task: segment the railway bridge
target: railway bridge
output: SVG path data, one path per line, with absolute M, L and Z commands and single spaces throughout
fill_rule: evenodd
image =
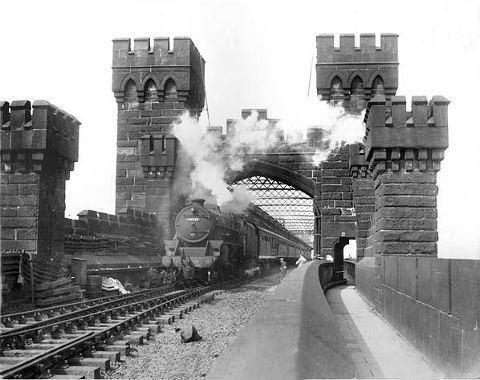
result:
M 404 97 L 396 95 L 398 80 L 397 35 L 382 35 L 378 47 L 372 34 L 361 35 L 357 47 L 353 35 L 340 35 L 340 45 L 335 47 L 332 35 L 317 35 L 317 93 L 334 106 L 342 106 L 352 115 L 364 114 L 365 135 L 362 142 L 338 146 L 321 162 L 315 158 L 326 142 L 322 129 L 309 129 L 306 140 L 293 148 L 280 142 L 265 152 L 245 152 L 243 169 L 229 172 L 226 180 L 231 185 L 259 186 L 259 190 L 298 191 L 306 196 L 312 217 L 309 227 L 303 218 L 297 232 L 313 230 L 315 253 L 322 258 L 332 255 L 334 264 L 317 263 L 296 274 L 293 284 L 301 285 L 296 311 L 290 309 L 288 292 L 280 296 L 285 315 L 321 319 L 299 330 L 296 342 L 308 342 L 303 348 L 328 343 L 333 352 L 346 342 L 340 339 L 331 340 L 328 330 L 317 341 L 309 326 L 317 326 L 322 319 L 335 330 L 335 325 L 322 295 L 325 288 L 343 279 L 343 248 L 352 238 L 357 242 L 356 290 L 369 300 L 386 320 L 447 374 L 479 377 L 480 336 L 478 330 L 480 290 L 477 261 L 437 259 L 437 193 L 436 176 L 448 145 L 448 100 L 441 96 L 412 98 L 410 111 Z M 65 219 L 65 183 L 78 157 L 79 122 L 72 116 L 45 101 L 0 102 L 1 148 L 1 212 L 2 288 L 12 292 L 18 288 L 17 275 L 29 262 L 31 270 L 23 272 L 31 284 L 55 277 L 74 255 L 92 256 L 102 264 L 122 264 L 124 271 L 145 269 L 145 263 L 154 263 L 162 247 L 158 232 L 163 231 L 163 237 L 172 236 L 174 216 L 186 198 L 175 189 L 175 181 L 181 173 L 181 145 L 172 133 L 172 123 L 186 110 L 197 117 L 204 107 L 205 95 L 204 76 L 205 62 L 190 38 L 179 37 L 171 47 L 168 38 L 155 38 L 152 47 L 148 38 L 135 39 L 133 48 L 129 39 L 113 40 L 113 91 L 118 107 L 116 192 L 115 216 L 88 210 L 80 212 L 78 221 Z M 229 141 L 229 122 L 225 133 L 212 129 L 226 146 Z M 76 277 L 85 286 L 85 268 Z M 259 118 L 268 119 L 266 113 L 258 111 Z M 139 266 L 131 269 L 133 259 Z M 221 146 L 216 154 L 223 155 Z

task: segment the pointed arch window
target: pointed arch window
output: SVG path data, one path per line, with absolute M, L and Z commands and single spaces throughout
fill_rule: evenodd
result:
M 135 82 L 131 79 L 129 79 L 126 84 L 125 87 L 125 93 L 124 97 L 125 99 L 125 103 L 132 105 L 138 104 L 138 98 L 137 93 L 136 86 Z
M 165 98 L 176 98 L 177 96 L 177 92 L 176 85 L 173 79 L 171 78 L 169 78 L 165 83 L 164 90 L 164 94 Z
M 343 100 L 343 85 L 341 79 L 337 76 L 335 76 L 332 80 L 330 87 L 330 100 L 334 102 L 335 104 L 335 102 Z
M 356 76 L 352 81 L 350 94 L 351 93 L 350 99 L 351 107 L 354 108 L 363 108 L 364 106 L 364 90 L 363 83 L 362 79 L 358 76 Z
M 373 95 L 381 95 L 385 94 L 384 85 L 383 79 L 382 79 L 380 75 L 379 75 L 377 76 L 376 76 L 372 84 L 372 89 Z
M 153 102 L 158 101 L 157 90 L 155 82 L 151 79 L 150 79 L 146 82 L 145 87 L 145 101 L 148 102 Z

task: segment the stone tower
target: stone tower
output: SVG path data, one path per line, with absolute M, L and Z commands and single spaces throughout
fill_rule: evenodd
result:
M 352 112 L 359 111 L 366 108 L 368 102 L 374 95 L 384 95 L 388 101 L 395 95 L 398 85 L 398 34 L 381 34 L 380 39 L 380 45 L 376 46 L 374 34 L 360 34 L 359 46 L 355 46 L 355 38 L 353 34 L 340 34 L 339 48 L 334 46 L 334 36 L 330 34 L 317 35 L 316 43 L 317 47 L 317 62 L 316 66 L 317 82 L 317 94 L 323 98 L 335 104 L 339 103 Z
M 40 262 L 48 264 L 53 263 L 58 264 L 64 251 L 64 238 L 65 184 L 78 158 L 78 150 L 79 122 L 72 116 L 44 100 L 31 102 L 26 100 L 9 102 L 0 101 L 1 181 L 1 197 L 0 201 L 1 217 L 1 232 L 0 247 L 2 252 L 27 253 Z
M 130 39 L 113 39 L 113 82 L 112 87 L 118 107 L 116 195 L 116 213 L 127 207 L 155 214 L 166 238 L 173 236 L 173 217 L 178 208 L 176 196 L 172 192 L 172 185 L 175 174 L 178 144 L 174 136 L 170 134 L 172 122 L 187 109 L 194 116 L 199 116 L 203 108 L 205 96 L 204 83 L 204 72 L 205 62 L 190 38 L 184 37 L 175 37 L 171 47 L 168 38 L 155 38 L 152 47 L 149 38 L 138 38 L 134 40 L 133 51 Z

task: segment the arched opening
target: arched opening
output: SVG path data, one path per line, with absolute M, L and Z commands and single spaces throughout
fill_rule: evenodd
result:
M 165 99 L 169 99 L 176 98 L 177 96 L 177 92 L 176 85 L 173 79 L 171 78 L 170 78 L 165 82 L 164 89 L 164 95 Z
M 247 191 L 252 197 L 252 203 L 258 206 L 277 220 L 298 237 L 313 247 L 314 241 L 314 221 L 313 200 L 311 196 L 300 190 L 282 181 L 265 176 L 259 175 L 243 178 L 234 182 L 230 187 L 232 190 L 240 188 Z
M 363 108 L 364 106 L 364 91 L 363 82 L 359 76 L 357 76 L 352 80 L 351 87 L 351 95 L 350 99 L 351 107 L 354 108 Z
M 353 260 L 354 263 L 356 255 L 356 245 L 355 240 L 348 237 L 340 237 L 338 242 L 334 245 L 333 262 L 333 281 L 340 281 L 346 279 L 348 280 L 348 276 L 345 272 L 345 261 Z M 348 243 L 352 242 L 352 244 Z
M 335 76 L 332 80 L 330 87 L 330 101 L 334 103 L 335 104 L 343 101 L 343 85 L 341 79 L 337 76 Z
M 158 98 L 156 86 L 155 82 L 151 79 L 150 79 L 146 82 L 144 91 L 145 95 L 145 102 L 154 102 L 158 101 Z
M 372 92 L 374 96 L 377 95 L 383 95 L 385 92 L 384 88 L 384 84 L 383 80 L 380 75 L 377 75 L 374 80 L 372 84 Z
M 138 105 L 138 99 L 136 87 L 135 82 L 131 79 L 129 79 L 126 84 L 125 87 L 125 93 L 124 97 L 125 101 L 129 106 L 134 106 Z

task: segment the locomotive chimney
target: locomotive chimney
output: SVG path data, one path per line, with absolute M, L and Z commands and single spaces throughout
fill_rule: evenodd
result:
M 202 207 L 204 206 L 205 200 L 200 198 L 195 198 L 197 199 L 192 199 L 191 203 L 193 204 L 191 205 L 196 205 Z

